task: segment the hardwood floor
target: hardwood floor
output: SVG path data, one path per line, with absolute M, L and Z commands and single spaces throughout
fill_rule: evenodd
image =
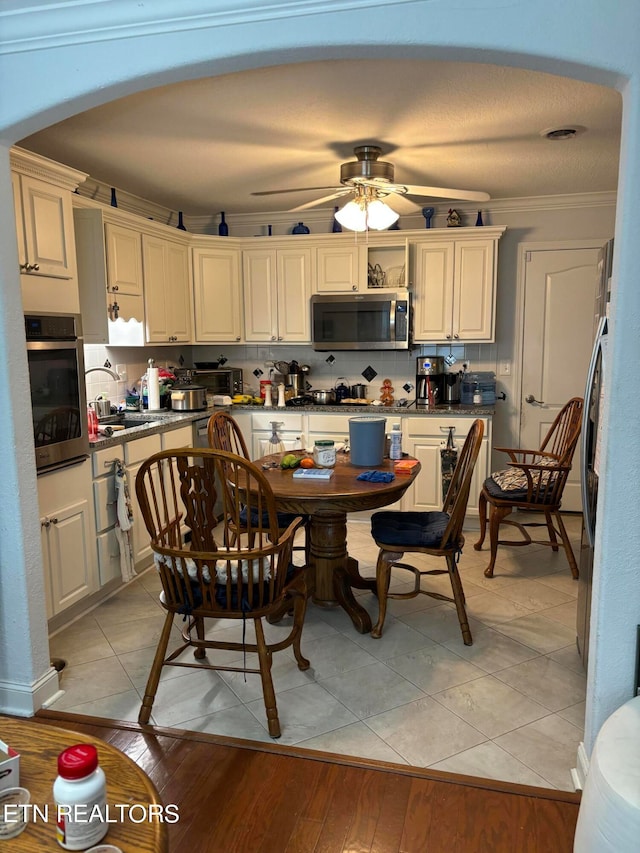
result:
M 348 757 L 290 747 L 250 742 L 182 730 L 158 728 L 52 711 L 39 711 L 36 721 L 89 734 L 115 745 L 143 768 L 155 784 L 165 805 L 173 802 L 179 806 L 180 822 L 169 826 L 170 853 L 393 853 L 562 853 L 571 853 L 580 798 L 577 794 Z

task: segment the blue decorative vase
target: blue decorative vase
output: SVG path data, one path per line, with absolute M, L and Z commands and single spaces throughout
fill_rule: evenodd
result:
M 435 212 L 435 207 L 426 207 L 422 209 L 422 214 L 425 219 L 425 228 L 430 230 L 431 226 L 431 220 Z
M 221 221 L 218 227 L 218 236 L 229 236 L 229 231 L 228 226 L 225 220 L 225 213 L 221 211 L 220 217 L 221 215 Z
M 339 206 L 335 206 L 334 211 L 334 215 L 332 227 L 332 233 L 338 233 L 342 232 L 342 226 L 335 217 L 335 213 L 337 213 L 339 209 Z
M 478 209 L 477 218 L 475 224 L 477 226 L 483 226 L 482 211 Z
M 179 210 L 178 215 L 178 220 L 177 229 L 180 230 L 185 231 L 187 230 L 184 224 L 183 219 L 183 212 Z
M 112 187 L 111 190 L 111 200 L 110 202 L 111 206 L 116 208 L 118 207 L 116 193 L 116 189 Z
M 310 229 L 306 226 L 305 226 L 303 222 L 299 222 L 292 230 L 292 234 L 310 234 Z

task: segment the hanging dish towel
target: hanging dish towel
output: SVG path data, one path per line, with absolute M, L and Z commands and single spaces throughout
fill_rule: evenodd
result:
M 131 529 L 133 524 L 133 511 L 129 492 L 127 471 L 123 463 L 118 460 L 115 464 L 115 476 L 117 520 L 115 530 L 116 536 L 119 544 L 121 573 L 123 582 L 131 581 L 136 575 L 134 564 Z

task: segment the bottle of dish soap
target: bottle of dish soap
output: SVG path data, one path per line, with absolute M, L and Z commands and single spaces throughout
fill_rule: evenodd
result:
M 390 436 L 390 445 L 389 458 L 392 460 L 398 460 L 402 458 L 402 438 L 401 425 L 398 423 L 393 424 Z

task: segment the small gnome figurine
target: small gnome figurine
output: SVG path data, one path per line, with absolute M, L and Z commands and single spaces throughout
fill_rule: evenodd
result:
M 380 389 L 382 393 L 380 397 L 381 403 L 386 406 L 391 406 L 394 402 L 393 388 L 390 379 L 386 379 L 383 381 L 383 385 Z

